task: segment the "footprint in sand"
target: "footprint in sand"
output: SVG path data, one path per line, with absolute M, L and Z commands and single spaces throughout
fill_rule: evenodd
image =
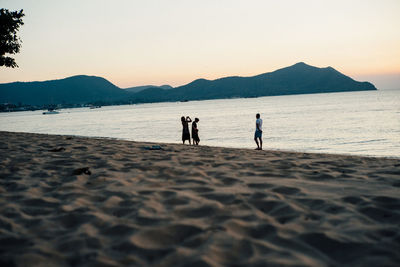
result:
M 89 167 L 83 167 L 85 168 L 81 168 L 75 169 L 72 173 L 72 175 L 80 175 L 82 174 L 91 175 L 91 170 L 90 172 Z
M 48 150 L 50 152 L 61 152 L 67 150 L 63 147 L 59 147 L 57 148 L 56 148 Z

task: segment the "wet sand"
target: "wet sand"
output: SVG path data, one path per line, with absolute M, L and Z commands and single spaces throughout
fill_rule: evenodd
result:
M 154 144 L 105 139 L 19 133 L 0 132 L 0 266 L 227 266 L 398 266 L 400 259 L 400 160 L 351 156 L 267 151 L 167 144 Z M 159 145 L 163 150 L 148 150 L 154 145 Z

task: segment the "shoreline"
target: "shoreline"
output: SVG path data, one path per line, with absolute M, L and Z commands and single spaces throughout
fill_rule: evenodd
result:
M 246 149 L 128 141 L 117 139 L 7 132 L 0 131 L 0 263 L 5 266 L 22 265 L 50 265 L 97 266 L 144 265 L 157 266 L 186 265 L 223 266 L 236 264 L 246 266 L 268 265 L 279 266 L 395 266 L 400 260 L 400 159 L 346 155 Z
M 287 96 L 310 95 L 326 94 L 345 93 L 365 92 L 374 91 L 383 91 L 380 89 L 376 88 L 374 89 L 370 89 L 347 91 L 337 91 L 325 92 L 303 93 L 279 94 L 266 95 L 242 97 L 234 97 L 211 98 L 186 100 L 168 100 L 152 102 L 140 102 L 132 103 L 131 101 L 125 102 L 114 101 L 101 103 L 100 105 L 101 107 L 116 106 L 139 105 L 146 104 L 172 103 L 186 102 L 207 101 L 219 100 L 240 99 L 271 97 Z M 49 105 L 54 105 L 52 104 L 40 104 L 36 105 L 28 104 L 22 104 L 22 106 L 16 106 L 16 104 L 10 103 L 5 104 L 0 104 L 0 113 L 16 112 L 27 111 L 36 111 L 40 110 L 46 111 Z M 88 108 L 92 105 L 97 105 L 93 102 L 89 102 L 82 104 L 83 103 L 69 104 L 64 107 L 62 103 L 54 104 L 58 107 L 55 109 L 67 109 L 84 108 Z M 5 109 L 8 105 L 15 106 L 11 109 Z M 400 90 L 398 89 L 389 89 L 392 90 Z
M 3 133 L 15 133 L 28 134 L 49 136 L 72 137 L 81 138 L 110 140 L 121 141 L 138 143 L 158 145 L 183 145 L 179 142 L 174 143 L 168 142 L 138 141 L 132 140 L 119 138 L 115 137 L 95 136 L 72 135 L 64 134 L 39 133 L 25 132 L 20 132 L 6 131 L 0 130 L 0 134 Z M 304 151 L 281 149 L 263 149 L 262 152 L 271 152 L 294 153 L 306 154 L 327 155 L 332 155 L 350 157 L 372 158 L 383 159 L 395 159 L 399 160 L 400 156 L 390 156 L 368 155 L 363 155 L 348 153 L 337 153 L 315 152 Z M 218 146 L 208 145 L 204 145 L 200 144 L 199 147 L 218 148 L 222 149 L 223 148 L 227 149 L 240 150 L 256 150 L 252 148 L 230 147 Z M 186 142 L 185 146 L 189 146 Z

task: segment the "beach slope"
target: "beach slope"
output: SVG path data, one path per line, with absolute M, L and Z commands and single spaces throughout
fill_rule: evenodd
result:
M 0 266 L 9 266 L 217 266 L 396 266 L 400 261 L 400 160 L 364 157 L 208 147 L 196 147 L 173 144 L 152 144 L 106 139 L 18 133 L 0 132 Z

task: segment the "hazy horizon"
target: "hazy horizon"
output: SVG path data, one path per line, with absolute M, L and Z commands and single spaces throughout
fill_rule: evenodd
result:
M 213 79 L 229 76 L 251 76 L 272 71 L 301 62 L 318 67 L 330 66 L 358 81 L 369 81 L 379 89 L 400 89 L 400 36 L 397 31 L 400 26 L 400 1 L 393 0 L 377 1 L 289 1 L 234 0 L 208 1 L 140 1 L 77 1 L 60 2 L 45 0 L 37 2 L 18 0 L 1 0 L 2 8 L 13 10 L 24 9 L 25 17 L 19 35 L 23 42 L 20 54 L 15 55 L 19 68 L 13 69 L 1 68 L 0 83 L 19 81 L 38 81 L 58 79 L 81 74 L 103 77 L 121 88 L 148 85 L 161 85 L 166 84 L 176 87 L 200 78 Z
M 374 75 L 373 76 L 367 75 L 361 75 L 354 77 L 350 77 L 355 80 L 361 82 L 371 82 L 371 79 L 376 82 L 372 82 L 378 90 L 400 90 L 400 73 L 396 74 Z M 135 87 L 156 86 L 165 86 L 170 84 L 161 83 L 163 84 L 146 84 L 136 85 L 124 87 L 119 87 L 122 89 L 126 89 Z M 76 75 L 65 77 L 61 77 L 51 80 L 59 80 L 75 76 L 82 76 L 80 75 L 89 76 L 95 76 L 97 75 L 76 74 Z M 48 80 L 43 80 L 21 81 L 13 81 L 9 83 L 18 82 L 37 82 L 50 81 Z M 188 83 L 176 85 L 171 87 L 178 87 L 189 83 L 197 79 L 207 79 L 203 77 L 198 77 L 193 80 L 188 82 Z M 229 77 L 230 76 L 221 77 L 215 79 Z M 114 82 L 109 80 L 112 84 L 116 85 Z M 239 76 L 237 75 L 230 75 L 231 78 L 233 76 Z M 240 76 L 243 77 L 251 77 L 249 76 Z M 274 69 L 269 72 L 275 71 Z M 264 73 L 254 74 L 257 75 Z M 268 72 L 263 72 L 266 73 Z

